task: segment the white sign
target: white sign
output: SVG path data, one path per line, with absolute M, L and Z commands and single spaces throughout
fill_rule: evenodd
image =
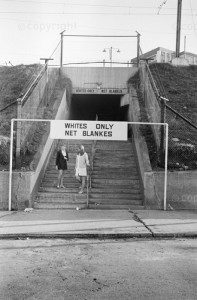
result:
M 122 95 L 127 93 L 127 88 L 110 88 L 112 89 L 106 88 L 73 88 L 73 89 L 72 93 L 75 94 L 118 94 Z
M 72 121 L 55 120 L 51 121 L 50 138 L 55 139 L 69 139 L 102 140 L 127 140 L 128 136 L 128 126 L 127 122 L 121 122 L 99 121 Z

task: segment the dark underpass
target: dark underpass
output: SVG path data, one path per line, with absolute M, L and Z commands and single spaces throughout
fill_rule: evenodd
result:
M 97 115 L 98 120 L 109 121 L 126 121 L 126 107 L 120 107 L 120 100 L 122 95 L 109 95 L 79 94 L 73 94 L 71 102 L 70 119 L 73 120 L 96 120 Z

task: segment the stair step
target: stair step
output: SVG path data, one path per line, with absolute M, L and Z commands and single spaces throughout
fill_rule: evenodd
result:
M 129 205 L 133 204 L 136 205 L 142 205 L 142 199 L 131 199 L 133 200 L 123 199 L 124 200 L 115 199 L 115 201 L 114 201 L 111 199 L 104 199 L 100 198 L 96 199 L 91 199 L 90 197 L 89 202 L 91 204 L 97 203 L 95 204 L 98 205 L 102 205 L 100 204 L 105 205 L 105 204 L 107 205 L 111 204 L 122 205 L 120 204 Z
M 47 182 L 49 181 L 43 182 L 42 181 L 40 188 L 50 188 L 48 187 L 52 188 L 56 188 L 57 185 L 57 181 L 53 180 L 55 181 Z M 67 182 L 63 184 L 67 187 L 65 188 L 69 188 L 68 189 L 72 188 L 76 189 L 79 188 L 79 183 L 75 182 L 71 183 L 73 182 Z
M 51 182 L 49 183 L 55 183 L 56 186 L 57 184 L 57 177 L 44 177 L 44 178 L 42 182 L 43 183 Z M 65 177 L 64 181 L 65 185 L 64 183 L 65 186 L 67 183 L 78 183 L 75 177 L 71 176 L 73 177 Z
M 100 146 L 96 148 L 96 153 L 101 152 L 101 153 L 103 152 L 107 152 L 111 153 L 118 152 L 129 153 L 131 151 L 132 154 L 133 152 L 133 151 L 130 146 L 122 147 L 117 147 L 113 146 L 115 147 L 109 146 L 104 146 L 102 147 Z
M 107 174 L 116 174 L 114 175 L 129 174 L 127 175 L 134 174 L 132 173 L 130 168 L 118 169 L 117 171 L 117 168 L 111 168 L 99 167 L 95 167 L 97 168 L 93 168 L 92 174 L 105 174 L 107 171 Z M 137 171 L 137 170 L 136 166 L 135 169 L 133 166 L 133 170 L 136 171 Z
M 104 163 L 100 164 L 94 164 L 93 169 L 94 170 L 96 171 L 101 170 L 104 172 L 106 172 L 108 170 L 111 172 L 115 172 L 116 174 L 119 170 L 122 171 L 120 170 L 124 171 L 123 170 L 132 172 L 132 170 L 136 170 L 137 168 L 137 167 L 133 165 L 133 166 L 129 164 L 122 165 L 120 164 L 112 164 L 112 165 L 105 163 L 107 164 Z
M 102 204 L 98 205 L 94 204 L 89 204 L 89 209 L 93 209 L 104 210 L 106 209 L 111 210 L 117 210 L 115 209 L 120 210 L 144 210 L 144 206 L 141 204 L 135 204 L 137 205 L 133 204 L 127 205 L 119 204 L 121 205 L 117 204 L 119 205 L 113 204 Z
M 58 172 L 56 171 L 57 172 L 52 173 L 54 172 L 47 172 L 44 178 L 48 180 L 48 179 L 50 180 L 54 179 L 53 180 L 55 179 L 57 181 L 58 176 Z M 64 176 L 66 182 L 68 179 L 72 179 L 76 181 L 76 179 L 74 175 L 74 170 L 71 172 L 73 173 L 65 171 Z
M 112 200 L 116 201 L 118 199 L 120 202 L 127 199 L 130 201 L 133 200 L 142 200 L 142 195 L 140 193 L 136 194 L 115 194 L 101 193 L 97 194 L 91 193 L 89 197 L 91 199 L 103 199 L 103 201 L 110 200 L 110 201 Z
M 107 191 L 108 189 L 113 190 L 117 193 L 117 192 L 122 190 L 126 188 L 127 189 L 131 189 L 129 188 L 136 190 L 140 190 L 140 186 L 139 183 L 133 183 L 129 185 L 125 185 L 121 184 L 123 185 L 111 184 L 105 184 L 107 185 L 97 183 L 96 185 L 96 183 L 92 183 L 91 187 L 93 191 L 95 189 L 100 189 L 102 191 Z
M 130 180 L 134 179 L 138 179 L 138 173 L 136 172 L 131 173 L 133 174 L 111 174 L 105 173 L 107 174 L 103 173 L 93 173 L 92 175 L 92 179 L 130 179 Z
M 76 193 L 72 193 L 66 192 L 68 193 L 64 192 L 66 193 L 58 192 L 54 193 L 46 191 L 42 191 L 44 192 L 38 192 L 37 197 L 47 200 L 45 199 L 60 199 L 60 200 L 64 199 L 66 200 L 71 199 L 69 200 L 83 199 L 83 200 L 87 198 L 87 196 L 85 192 L 85 190 L 83 194 L 79 194 L 78 191 Z
M 140 193 L 140 189 L 136 188 L 136 189 L 127 188 L 118 186 L 115 186 L 114 188 L 110 186 L 106 186 L 102 188 L 93 188 L 93 186 L 90 190 L 90 194 L 100 194 L 104 193 L 113 194 L 119 193 L 120 194 L 130 194 L 130 193 L 134 194 L 138 194 Z
M 131 187 L 132 183 L 133 184 L 139 183 L 139 181 L 136 177 L 136 180 L 132 181 L 128 179 L 120 179 L 122 180 L 116 179 L 96 179 L 92 178 L 92 184 L 96 184 L 100 183 L 98 184 L 109 185 L 114 185 L 112 184 L 119 185 L 126 185 Z
M 136 162 L 130 161 L 124 161 L 124 162 L 119 160 L 115 161 L 106 160 L 96 161 L 94 159 L 93 165 L 93 169 L 97 169 L 96 170 L 100 169 L 109 168 L 109 171 L 117 171 L 117 168 L 124 168 L 125 170 L 129 170 L 131 168 L 136 168 L 137 165 Z
M 41 203 L 35 202 L 34 205 L 34 209 L 72 209 L 76 210 L 77 208 L 82 209 L 83 209 L 87 208 L 87 204 L 85 203 L 82 204 L 78 203 L 64 203 L 66 204 L 60 203 L 51 203 L 47 202 L 45 203 Z
M 66 194 L 71 193 L 71 194 L 80 192 L 79 191 L 79 186 L 78 184 L 77 188 L 72 187 L 74 186 L 68 188 L 67 186 L 65 189 L 59 188 L 61 189 L 57 189 L 56 186 L 52 187 L 53 186 L 45 187 L 41 186 L 39 189 L 39 192 L 48 192 L 53 194 L 54 193 L 56 194 L 57 192 L 62 194 Z M 87 189 L 83 190 L 86 191 L 86 190 Z
M 53 174 L 54 176 L 57 175 L 58 177 L 58 169 L 57 171 L 54 165 L 54 168 L 47 168 L 45 175 L 45 176 L 49 174 Z M 64 175 L 65 176 L 70 174 L 74 174 L 75 167 L 71 168 L 70 167 L 69 165 L 67 170 L 65 170 Z
M 127 158 L 132 159 L 134 159 L 135 158 L 133 153 L 128 153 L 124 151 L 125 152 L 118 152 L 118 151 L 114 153 L 113 154 L 112 156 L 111 152 L 105 152 L 107 151 L 99 152 L 96 151 L 96 154 L 95 159 L 100 159 L 104 157 L 108 159 L 113 158 L 111 159 L 115 158 L 115 159 L 120 157 L 126 159 L 124 158 L 129 159 Z

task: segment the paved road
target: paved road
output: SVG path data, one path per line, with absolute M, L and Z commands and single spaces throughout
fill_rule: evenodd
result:
M 158 300 L 190 300 L 197 299 L 197 240 L 193 239 L 167 240 L 139 240 L 135 239 L 125 240 L 51 240 L 35 240 L 28 239 L 24 240 L 0 240 L 0 286 L 1 290 L 0 295 L 0 300 L 57 300 L 55 299 L 82 300 L 131 300 L 135 299 Z

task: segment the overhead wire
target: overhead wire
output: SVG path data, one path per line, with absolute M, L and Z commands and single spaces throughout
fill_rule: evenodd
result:
M 163 9 L 163 6 L 166 4 L 167 0 L 164 0 L 158 8 L 158 13 L 156 14 L 160 14 L 161 9 Z
M 16 11 L 0 11 L 0 14 L 16 14 L 35 15 L 96 15 L 109 16 L 107 15 L 117 16 L 121 15 L 122 16 L 157 16 L 157 14 L 153 13 L 149 13 L 123 12 L 40 12 Z M 176 13 L 163 13 L 158 16 L 176 16 Z M 181 15 L 188 16 L 194 16 L 193 14 L 189 13 L 185 14 L 183 14 Z
M 140 6 L 122 5 L 117 5 L 111 4 L 113 5 L 105 4 L 97 4 L 81 3 L 71 3 L 61 2 L 53 1 L 55 2 L 47 1 L 38 1 L 16 0 L 0 0 L 0 2 L 15 2 L 30 4 L 28 3 L 39 4 L 43 4 L 60 5 L 73 6 L 77 6 L 96 7 L 100 7 L 117 8 L 126 8 L 143 9 L 151 9 L 156 8 L 153 6 Z M 175 7 L 171 7 L 167 9 L 176 9 Z M 163 2 L 168 1 L 166 0 Z
M 197 34 L 196 29 L 196 25 L 194 21 L 194 17 L 193 12 L 192 4 L 191 0 L 190 1 L 190 7 L 192 19 L 194 31 L 194 33 L 197 41 Z
M 147 16 L 154 16 L 158 14 L 153 13 L 148 13 L 122 12 L 37 12 L 17 11 L 19 12 L 13 11 L 0 11 L 0 14 L 14 14 L 39 15 L 104 15 L 121 15 L 136 16 L 140 15 Z M 158 16 L 172 16 L 176 15 L 176 13 L 163 13 Z M 185 16 L 189 16 L 194 15 L 190 13 L 186 13 L 188 14 L 182 14 Z

